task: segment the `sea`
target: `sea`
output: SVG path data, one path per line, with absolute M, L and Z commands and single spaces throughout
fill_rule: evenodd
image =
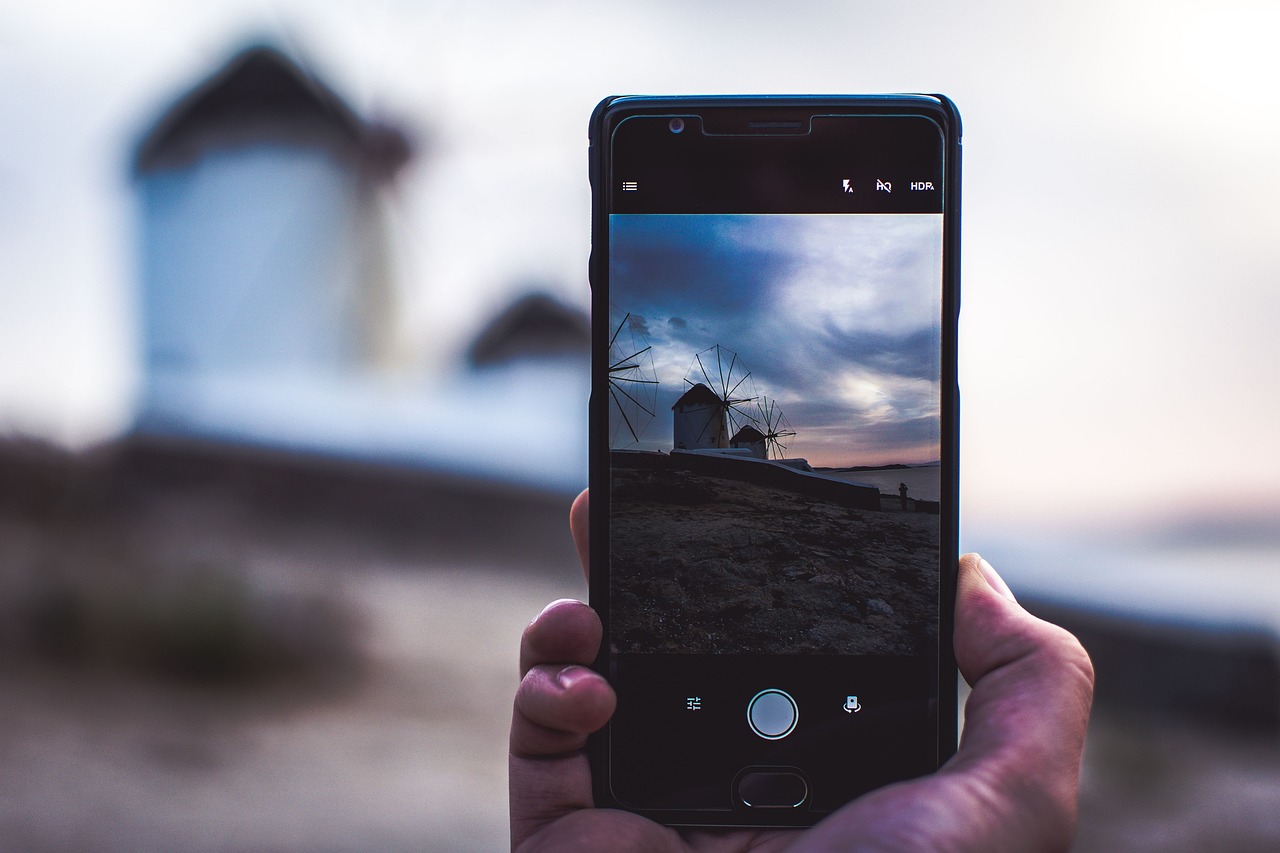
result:
M 905 483 L 908 488 L 908 497 L 923 500 L 938 501 L 940 497 L 940 467 L 936 464 L 901 468 L 892 468 L 849 471 L 819 471 L 819 473 L 851 482 L 875 486 L 883 494 L 895 496 L 899 495 L 899 485 Z
M 994 565 L 1016 594 L 1107 614 L 1164 623 L 1178 623 L 1227 632 L 1255 629 L 1280 638 L 1280 542 L 1161 542 L 1142 535 L 1094 537 L 1084 534 L 1072 537 L 1032 536 L 996 530 L 981 531 L 961 525 L 961 551 L 978 550 Z

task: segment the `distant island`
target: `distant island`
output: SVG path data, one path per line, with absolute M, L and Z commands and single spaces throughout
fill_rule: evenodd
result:
M 840 467 L 814 467 L 814 471 L 835 472 L 844 473 L 862 471 L 881 470 L 910 469 L 932 467 L 940 467 L 940 460 L 931 462 L 910 464 L 898 463 L 879 465 L 867 465 Z

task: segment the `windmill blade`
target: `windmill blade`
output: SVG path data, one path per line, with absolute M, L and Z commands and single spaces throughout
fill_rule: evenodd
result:
M 758 404 L 761 414 L 762 419 L 766 425 L 767 431 L 772 431 L 776 424 L 777 409 L 775 401 L 766 397 L 762 397 Z
M 701 353 L 695 355 L 695 359 L 696 359 L 703 376 L 705 380 L 705 384 L 710 388 L 714 387 L 715 383 L 711 379 L 700 357 Z
M 736 392 L 739 387 L 751 377 L 752 373 L 747 372 L 734 386 L 726 395 L 726 399 Z M 743 402 L 748 402 L 756 398 L 744 398 Z
M 628 312 L 619 323 L 617 329 L 615 329 L 609 341 L 609 348 L 612 348 L 618 335 L 626 324 L 630 317 L 630 313 Z
M 652 346 L 647 346 L 640 350 L 611 363 L 609 369 L 610 373 L 617 372 L 629 369 L 640 369 L 640 358 L 652 350 Z M 630 362 L 634 360 L 635 363 L 625 364 L 622 362 Z
M 615 383 L 620 382 L 625 382 L 637 385 L 659 385 L 659 380 L 638 379 L 627 377 L 620 377 L 616 376 L 610 378 L 610 381 Z
M 621 387 L 611 383 L 610 388 L 610 392 L 614 397 L 615 402 L 621 407 L 621 403 L 617 399 L 617 395 L 621 394 L 647 415 L 653 416 L 656 413 L 648 407 L 641 401 Z
M 690 385 L 699 384 L 689 376 L 700 376 L 702 384 L 706 385 L 724 404 L 729 405 L 751 402 L 755 399 L 755 395 L 749 392 L 740 397 L 736 396 L 741 388 L 751 381 L 752 374 L 737 353 L 726 349 L 721 344 L 716 344 L 704 350 L 696 353 L 684 380 Z M 710 356 L 713 350 L 715 354 L 715 362 L 711 362 Z M 743 371 L 742 375 L 738 376 L 738 371 Z M 703 355 L 709 356 L 704 360 Z
M 747 411 L 740 407 L 733 404 L 733 401 L 728 401 L 725 406 L 728 418 L 732 427 L 732 432 L 736 432 L 740 427 L 748 424 L 755 425 L 755 420 Z
M 635 428 L 628 417 L 625 410 L 619 402 L 612 386 L 611 385 L 610 390 L 619 414 L 631 435 L 633 442 L 638 441 L 638 435 Z
M 642 331 L 642 326 L 635 314 L 626 311 L 616 325 L 609 340 L 609 359 L 608 372 L 610 400 L 610 432 L 611 446 L 624 446 L 637 443 L 657 412 L 657 388 L 659 384 L 653 362 L 653 351 Z M 620 313 L 611 305 L 611 314 L 616 317 Z

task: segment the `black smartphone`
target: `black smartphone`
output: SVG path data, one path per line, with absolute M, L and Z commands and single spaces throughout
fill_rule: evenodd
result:
M 593 372 L 590 412 L 591 600 L 604 625 L 598 668 L 618 692 L 617 713 L 590 743 L 596 805 L 631 810 L 673 826 L 806 826 L 870 789 L 935 771 L 956 748 L 956 669 L 950 644 L 957 544 L 960 119 L 950 100 L 936 94 L 808 97 L 611 97 L 599 104 L 591 120 Z

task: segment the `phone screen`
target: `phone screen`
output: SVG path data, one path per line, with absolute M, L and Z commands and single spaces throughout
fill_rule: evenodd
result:
M 954 415 L 946 389 L 954 387 L 952 295 L 947 292 L 947 137 L 934 118 L 907 112 L 802 108 L 763 110 L 709 107 L 630 115 L 612 124 L 597 199 L 605 204 L 607 288 L 596 288 L 597 324 L 607 311 L 607 358 L 598 359 L 593 463 L 606 469 L 607 497 L 591 507 L 606 544 L 592 554 L 605 629 L 603 663 L 618 694 L 618 709 L 605 734 L 604 788 L 618 806 L 698 822 L 807 824 L 871 788 L 934 771 L 954 746 L 954 700 L 940 684 L 950 677 L 948 573 L 954 565 Z

